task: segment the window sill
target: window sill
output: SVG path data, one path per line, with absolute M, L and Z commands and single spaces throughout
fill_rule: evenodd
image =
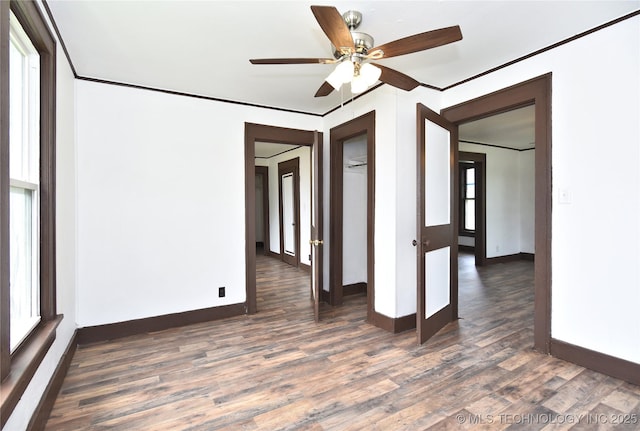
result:
M 63 315 L 58 315 L 52 320 L 42 323 L 34 332 L 31 336 L 26 345 L 20 348 L 11 361 L 11 369 L 9 375 L 0 383 L 0 417 L 2 418 L 0 426 L 4 426 L 30 382 L 43 359 L 56 338 L 56 330 L 59 324 L 63 320 Z

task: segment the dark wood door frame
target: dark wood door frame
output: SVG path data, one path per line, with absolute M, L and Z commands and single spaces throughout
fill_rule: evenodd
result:
M 245 145 L 244 149 L 245 159 L 245 259 L 246 292 L 245 311 L 249 314 L 257 313 L 256 274 L 255 220 L 255 141 L 275 143 L 282 143 L 312 147 L 314 143 L 315 131 L 286 128 L 245 122 Z M 320 145 L 322 141 L 322 134 L 318 132 Z
M 350 121 L 330 129 L 330 236 L 329 301 L 331 305 L 341 305 L 343 300 L 343 150 L 344 142 L 354 137 L 366 134 L 367 146 L 367 321 L 379 327 L 374 309 L 375 284 L 374 279 L 374 250 L 375 238 L 374 234 L 375 184 L 375 110 Z
M 256 176 L 261 176 L 263 188 L 262 195 L 263 206 L 262 210 L 263 216 L 263 226 L 264 238 L 263 243 L 264 251 L 264 255 L 270 255 L 270 235 L 269 212 L 269 199 L 268 166 L 255 166 L 255 172 Z
M 535 143 L 536 147 L 535 162 L 535 255 L 534 320 L 534 349 L 549 354 L 551 341 L 551 208 L 552 201 L 551 178 L 552 157 L 551 150 L 551 89 L 552 77 L 550 73 L 442 110 L 441 114 L 447 119 L 455 124 L 460 124 L 529 105 L 535 105 Z
M 474 244 L 475 266 L 482 266 L 486 264 L 486 154 L 482 153 L 467 152 L 459 151 L 459 162 L 472 161 L 476 170 L 475 181 L 476 198 L 475 213 L 476 228 L 474 236 Z M 460 207 L 458 223 L 460 223 L 462 212 L 462 204 L 460 200 L 461 186 L 456 189 L 455 197 L 460 203 Z
M 298 268 L 300 260 L 300 189 L 299 166 L 299 157 L 278 163 L 278 193 L 279 199 L 280 257 L 282 261 Z M 291 256 L 285 253 L 284 236 L 284 207 L 283 194 L 282 177 L 290 172 L 293 175 L 294 211 L 294 238 L 295 256 Z

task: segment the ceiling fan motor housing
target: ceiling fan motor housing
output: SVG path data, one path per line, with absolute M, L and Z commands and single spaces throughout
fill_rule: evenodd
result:
M 366 33 L 361 32 L 351 31 L 351 32 L 356 50 L 355 52 L 359 54 L 366 55 L 368 50 L 374 46 L 374 41 L 373 37 Z M 342 51 L 337 50 L 335 46 L 331 43 L 331 48 L 336 59 L 340 59 L 343 55 Z

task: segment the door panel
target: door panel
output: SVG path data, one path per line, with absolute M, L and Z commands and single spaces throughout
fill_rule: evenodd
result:
M 450 304 L 450 289 L 449 291 L 450 281 L 449 265 L 450 259 L 450 247 L 441 248 L 425 253 L 424 257 L 425 261 L 425 319 L 429 318 L 445 307 Z M 441 270 L 444 268 L 448 270 Z
M 417 209 L 417 230 L 418 240 L 414 243 L 417 247 L 418 276 L 417 281 L 417 325 L 419 342 L 423 343 L 447 324 L 455 319 L 452 304 L 452 292 L 457 286 L 457 240 L 457 229 L 453 219 L 455 213 L 454 190 L 456 181 L 454 173 L 456 158 L 457 127 L 422 105 L 418 104 L 418 127 L 417 154 L 418 160 L 417 177 Z
M 425 189 L 424 193 L 425 197 L 424 201 L 425 209 L 425 226 L 432 226 L 450 224 L 451 220 L 451 211 L 450 207 L 451 195 L 450 180 L 451 182 L 450 149 L 450 131 L 434 123 L 429 120 L 425 120 L 426 138 L 424 142 L 425 166 Z

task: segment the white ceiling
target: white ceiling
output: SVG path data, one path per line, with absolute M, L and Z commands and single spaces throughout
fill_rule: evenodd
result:
M 534 128 L 535 118 L 535 108 L 532 104 L 531 106 L 526 107 L 513 110 L 474 121 L 459 125 L 459 140 L 464 141 L 519 150 L 523 150 L 530 149 L 535 147 L 535 132 Z
M 417 33 L 458 24 L 462 28 L 463 40 L 438 48 L 380 61 L 385 65 L 396 69 L 425 84 L 443 88 L 588 30 L 639 9 L 640 0 L 624 1 L 350 1 L 322 2 L 302 0 L 294 1 L 166 1 L 46 0 L 78 76 L 179 92 L 226 100 L 312 113 L 323 114 L 341 104 L 340 93 L 334 92 L 325 98 L 313 98 L 314 94 L 332 69 L 332 65 L 250 65 L 249 58 L 292 57 L 331 57 L 330 44 L 309 10 L 312 4 L 335 5 L 341 13 L 353 9 L 363 12 L 363 22 L 358 30 L 372 34 L 377 45 Z
M 300 147 L 299 145 L 295 145 L 276 143 L 259 142 L 255 142 L 255 158 L 268 159 L 275 156 L 288 152 Z

